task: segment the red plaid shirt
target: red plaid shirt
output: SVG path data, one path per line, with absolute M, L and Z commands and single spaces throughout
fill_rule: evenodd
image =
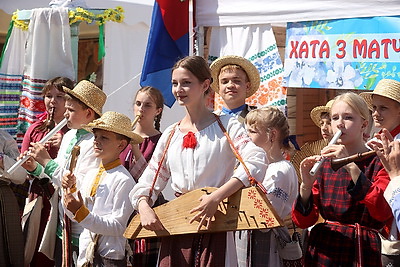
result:
M 391 218 L 392 214 L 389 206 L 383 197 L 383 193 L 389 182 L 388 175 L 377 157 L 372 156 L 356 164 L 362 172 L 355 185 L 346 169 L 342 168 L 336 172 L 331 169 L 329 161 L 325 161 L 320 171 L 320 175 L 314 183 L 312 191 L 313 197 L 311 197 L 308 206 L 304 207 L 299 199 L 294 203 L 292 217 L 294 222 L 301 228 L 307 228 L 317 222 L 319 212 L 325 220 L 338 222 L 342 224 L 359 224 L 366 227 L 378 230 L 382 228 L 387 220 Z M 305 266 L 353 266 L 356 260 L 356 248 L 355 227 L 322 223 L 314 226 L 310 233 L 305 261 Z M 362 233 L 362 246 L 364 266 L 381 266 L 380 239 L 376 231 L 364 229 Z

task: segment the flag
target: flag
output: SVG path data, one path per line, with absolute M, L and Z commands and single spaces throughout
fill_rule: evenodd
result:
M 189 0 L 156 0 L 154 5 L 152 17 L 152 22 L 149 35 L 140 84 L 143 86 L 151 86 L 155 87 L 161 91 L 164 97 L 166 106 L 171 107 L 175 101 L 175 99 L 171 91 L 172 86 L 171 81 L 171 69 L 175 62 L 189 54 Z

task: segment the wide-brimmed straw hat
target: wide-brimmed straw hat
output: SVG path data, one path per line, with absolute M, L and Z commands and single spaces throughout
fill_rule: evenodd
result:
M 129 117 L 120 113 L 112 111 L 106 111 L 100 118 L 93 121 L 81 127 L 92 132 L 94 128 L 95 129 L 100 129 L 104 130 L 109 131 L 123 135 L 131 139 L 131 142 L 138 144 L 143 142 L 143 138 L 139 135 L 133 132 L 131 126 L 131 121 Z
M 312 109 L 310 113 L 310 116 L 312 120 L 317 127 L 321 127 L 320 122 L 322 113 L 330 113 L 330 110 L 334 101 L 335 100 L 329 100 L 325 106 L 318 106 Z
M 256 67 L 248 60 L 244 58 L 239 56 L 230 55 L 228 56 L 223 56 L 215 60 L 210 66 L 212 74 L 213 81 L 211 85 L 212 89 L 219 94 L 219 77 L 220 71 L 224 66 L 229 65 L 237 65 L 241 67 L 246 73 L 249 79 L 251 85 L 249 90 L 246 95 L 246 98 L 251 96 L 256 92 L 260 85 L 260 75 Z
M 77 98 L 81 101 L 86 105 L 94 110 L 98 115 L 102 116 L 102 109 L 106 101 L 107 97 L 105 93 L 102 90 L 92 83 L 86 80 L 81 80 L 72 90 L 64 86 L 63 87 L 64 92 L 73 96 Z
M 369 109 L 373 110 L 372 96 L 375 95 L 379 95 L 391 99 L 400 103 L 400 82 L 395 80 L 389 79 L 383 79 L 378 82 L 378 83 L 375 88 L 372 92 L 366 92 L 360 93 L 360 96 L 364 99 L 367 104 Z

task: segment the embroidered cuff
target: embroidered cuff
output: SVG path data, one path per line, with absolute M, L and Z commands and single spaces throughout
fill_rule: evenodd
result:
M 43 167 L 39 164 L 37 164 L 37 166 L 34 171 L 30 172 L 31 171 L 27 171 L 28 173 L 34 176 L 39 177 L 39 176 L 42 172 L 43 171 Z
M 86 206 L 84 205 L 82 205 L 77 211 L 75 214 L 74 219 L 75 220 L 79 223 L 87 217 L 90 212 Z
M 399 176 L 392 178 L 384 192 L 384 196 L 387 202 L 391 205 L 392 205 L 392 201 L 393 202 L 396 195 L 400 194 L 400 176 Z
M 50 177 L 52 177 L 55 170 L 59 165 L 54 160 L 50 160 L 46 165 L 44 170 L 44 174 L 45 173 Z

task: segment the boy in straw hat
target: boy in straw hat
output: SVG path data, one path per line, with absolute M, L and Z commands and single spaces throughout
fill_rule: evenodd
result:
M 334 100 L 330 100 L 323 106 L 318 106 L 312 109 L 310 113 L 310 116 L 315 125 L 320 128 L 321 134 L 323 139 L 328 143 L 333 136 L 333 134 L 331 126 L 330 109 L 332 105 L 333 101 Z
M 304 144 L 300 149 L 301 150 L 296 151 L 291 160 L 291 162 L 294 166 L 296 170 L 297 174 L 300 180 L 300 164 L 303 159 L 310 156 L 315 155 L 320 155 L 321 151 L 329 142 L 333 136 L 331 125 L 330 109 L 333 103 L 333 100 L 329 100 L 324 106 L 318 106 L 313 108 L 310 113 L 310 116 L 315 125 L 320 128 L 322 139 Z
M 76 197 L 67 189 L 67 193 L 64 198 L 64 206 L 73 214 L 68 214 L 72 219 L 85 228 L 79 238 L 79 250 L 78 267 L 87 262 L 91 262 L 95 266 L 126 266 L 125 248 L 126 240 L 123 236 L 129 217 L 134 211 L 129 199 L 129 194 L 135 183 L 133 178 L 120 161 L 119 156 L 129 143 L 138 144 L 143 141 L 142 137 L 132 132 L 130 119 L 126 115 L 110 111 L 103 114 L 100 118 L 82 127 L 93 132 L 94 136 L 94 152 L 97 158 L 101 160 L 100 166 L 89 170 Z M 64 175 L 63 184 L 64 188 L 69 188 L 76 183 L 74 174 Z M 90 245 L 93 240 L 97 240 L 96 250 L 89 251 L 95 242 Z
M 230 114 L 236 117 L 239 121 L 243 123 L 246 116 L 249 111 L 257 107 L 252 107 L 245 104 L 245 99 L 251 96 L 256 92 L 260 85 L 260 76 L 258 70 L 251 62 L 244 58 L 239 56 L 230 55 L 221 57 L 215 60 L 210 66 L 212 74 L 213 81 L 211 85 L 212 89 L 221 96 L 224 102 L 221 114 Z
M 400 82 L 392 79 L 384 79 L 379 81 L 373 92 L 365 92 L 360 94 L 366 102 L 369 108 L 372 112 L 372 115 L 375 127 L 382 129 L 387 129 L 396 141 L 400 139 Z M 400 266 L 400 243 L 398 231 L 394 219 L 388 222 L 384 228 L 382 242 L 382 262 L 383 266 Z M 372 147 L 373 145 L 382 146 L 377 138 L 374 138 L 367 142 L 368 146 Z
M 39 177 L 50 177 L 53 183 L 60 188 L 62 178 L 65 172 L 69 167 L 72 148 L 76 145 L 80 145 L 80 151 L 74 172 L 77 178 L 77 183 L 78 189 L 88 170 L 98 167 L 99 161 L 94 154 L 93 143 L 94 135 L 81 127 L 81 126 L 89 123 L 95 119 L 100 117 L 102 113 L 102 109 L 107 97 L 103 91 L 92 83 L 83 79 L 72 90 L 63 86 L 63 88 L 66 93 L 66 101 L 65 103 L 66 111 L 64 115 L 68 120 L 67 125 L 71 130 L 64 135 L 57 157 L 52 160 L 46 149 L 42 144 L 34 143 L 31 144 L 30 152 L 32 157 L 25 162 L 23 166 L 33 175 Z M 52 259 L 54 250 L 54 259 L 57 266 L 61 266 L 61 262 L 70 255 L 63 255 L 61 245 L 62 241 L 63 217 L 64 211 L 61 203 L 59 203 L 59 221 L 57 229 L 46 231 L 43 240 L 50 240 L 45 236 L 57 234 L 55 249 L 50 248 L 46 255 Z M 72 258 L 76 258 L 73 255 L 78 253 L 78 238 L 83 229 L 78 223 L 72 223 L 70 234 L 72 238 L 71 246 Z M 49 246 L 54 247 L 54 244 Z
M 395 139 L 400 139 L 400 82 L 395 80 L 389 79 L 380 80 L 375 88 L 372 92 L 365 92 L 360 94 L 366 102 L 369 108 L 372 112 L 372 115 L 375 127 L 382 129 L 386 128 Z

